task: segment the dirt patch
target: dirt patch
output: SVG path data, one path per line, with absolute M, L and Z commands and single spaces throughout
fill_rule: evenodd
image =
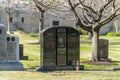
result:
M 86 64 L 99 65 L 117 65 L 117 64 L 111 61 L 82 61 L 84 62 L 80 62 Z

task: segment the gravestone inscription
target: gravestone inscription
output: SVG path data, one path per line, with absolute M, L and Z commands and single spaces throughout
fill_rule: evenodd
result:
M 10 61 L 19 61 L 19 41 L 18 37 L 13 36 L 9 35 L 8 34 L 6 38 L 7 42 L 7 60 Z

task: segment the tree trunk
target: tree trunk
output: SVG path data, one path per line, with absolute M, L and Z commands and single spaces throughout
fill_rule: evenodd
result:
M 41 21 L 40 19 L 41 23 L 41 32 L 43 30 L 44 20 L 44 12 L 41 12 Z
M 41 31 L 43 30 L 44 22 L 44 12 L 41 12 L 41 14 L 39 24 L 39 41 L 38 41 L 40 44 L 40 39 Z
M 92 60 L 95 61 L 99 61 L 100 60 L 99 55 L 99 31 L 93 31 L 92 40 Z
M 9 22 L 10 18 L 10 13 L 7 13 L 7 27 L 8 25 L 7 33 L 10 34 L 10 20 Z
M 88 32 L 88 39 L 92 39 L 92 35 L 93 37 L 92 33 L 93 32 Z

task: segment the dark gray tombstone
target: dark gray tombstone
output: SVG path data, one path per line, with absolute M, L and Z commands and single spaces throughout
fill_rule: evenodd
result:
M 110 59 L 108 57 L 108 47 L 109 43 L 108 40 L 104 39 L 100 39 L 99 42 L 99 56 L 101 61 L 109 61 Z
M 24 45 L 23 44 L 19 44 L 19 59 L 22 60 L 28 60 L 28 56 L 24 56 Z
M 79 34 L 79 32 L 75 29 L 74 28 L 61 26 L 62 27 L 52 27 L 47 29 L 43 31 L 42 30 L 41 37 L 41 56 L 40 54 L 41 58 L 41 66 L 42 68 L 46 67 L 49 68 L 53 68 L 61 66 L 72 66 L 76 65 L 76 62 L 79 61 L 79 37 L 80 39 Z

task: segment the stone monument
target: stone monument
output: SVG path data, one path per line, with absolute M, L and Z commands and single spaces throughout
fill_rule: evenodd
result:
M 0 25 L 0 70 L 23 70 L 23 66 L 22 63 L 19 62 L 19 41 L 18 37 L 15 37 L 8 34 L 6 34 L 6 26 L 1 24 Z
M 19 60 L 28 60 L 28 56 L 24 56 L 24 45 L 23 44 L 19 44 Z
M 99 56 L 101 61 L 110 61 L 110 59 L 108 57 L 108 47 L 109 43 L 108 40 L 104 39 L 99 39 Z
M 68 27 L 63 26 L 59 27 L 52 27 L 42 31 L 41 38 L 41 57 L 40 55 L 41 61 L 41 65 L 40 69 L 73 69 L 76 64 L 77 61 L 79 61 L 79 56 L 80 58 L 79 51 L 79 47 L 80 49 L 79 44 L 80 46 L 79 41 L 80 35 L 78 31 L 75 29 L 71 27 Z

